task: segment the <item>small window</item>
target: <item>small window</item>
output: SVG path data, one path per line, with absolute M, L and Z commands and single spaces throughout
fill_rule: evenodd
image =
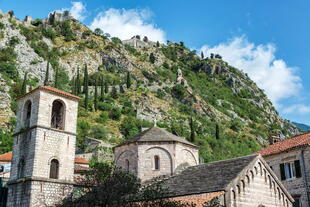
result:
M 24 125 L 25 127 L 29 127 L 30 126 L 31 112 L 32 106 L 31 101 L 28 100 L 25 104 L 24 109 Z
M 18 178 L 22 178 L 26 175 L 24 175 L 25 167 L 25 160 L 22 158 L 21 158 L 18 164 Z
M 284 163 L 280 164 L 281 178 L 281 180 L 285 180 L 290 179 L 297 178 L 301 177 L 301 173 L 300 164 L 299 160 L 297 160 L 293 162 Z
M 61 101 L 57 100 L 56 99 L 53 103 L 52 108 L 51 126 L 53 128 L 63 130 L 64 128 L 64 105 Z
M 57 159 L 53 159 L 51 162 L 50 167 L 50 178 L 54 179 L 58 179 L 59 173 L 59 163 Z
M 129 160 L 127 159 L 126 158 L 125 165 L 126 165 L 125 168 L 127 172 L 129 172 L 130 166 Z
M 154 164 L 155 170 L 160 170 L 160 160 L 159 156 L 155 155 L 157 156 L 154 156 Z
M 294 197 L 293 207 L 300 207 L 300 197 Z

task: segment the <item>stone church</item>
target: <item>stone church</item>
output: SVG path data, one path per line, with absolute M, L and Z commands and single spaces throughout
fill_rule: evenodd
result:
M 134 174 L 144 182 L 160 176 L 164 185 L 169 191 L 167 198 L 194 203 L 198 207 L 216 206 L 235 207 L 291 207 L 293 199 L 274 173 L 260 155 L 254 155 L 227 160 L 203 164 L 199 163 L 198 147 L 183 138 L 172 134 L 163 129 L 157 127 L 153 127 L 142 132 L 136 136 L 114 147 L 115 164 Z M 71 193 L 74 187 L 74 169 L 76 134 L 76 126 L 79 97 L 73 95 L 48 86 L 41 86 L 18 98 L 17 122 L 14 137 L 14 142 L 10 178 L 8 184 L 9 189 L 7 207 L 27 206 L 52 206 L 60 200 Z

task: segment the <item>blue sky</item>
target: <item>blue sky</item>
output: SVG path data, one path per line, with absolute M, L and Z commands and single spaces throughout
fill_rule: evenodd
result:
M 45 18 L 50 11 L 66 9 L 71 10 L 75 17 L 92 28 L 99 27 L 113 36 L 118 36 L 122 39 L 129 38 L 132 34 L 137 33 L 151 37 L 150 39 L 164 41 L 168 40 L 179 41 L 184 41 L 187 46 L 193 49 L 202 50 L 206 53 L 217 52 L 221 54 L 226 61 L 246 72 L 268 95 L 282 116 L 290 120 L 310 124 L 310 78 L 309 74 L 310 56 L 308 49 L 310 45 L 310 2 L 305 0 L 295 0 L 270 1 L 264 0 L 257 1 L 237 0 L 232 1 L 224 0 L 194 0 L 190 1 L 182 0 L 152 0 L 141 0 L 137 1 L 131 0 L 96 0 L 72 1 L 60 0 L 48 1 L 30 0 L 26 1 L 14 0 L 0 0 L 0 9 L 5 12 L 9 10 L 14 10 L 15 16 L 21 19 L 27 14 L 35 18 Z

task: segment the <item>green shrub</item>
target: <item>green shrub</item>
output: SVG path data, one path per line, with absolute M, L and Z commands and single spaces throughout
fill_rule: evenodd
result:
M 105 128 L 101 126 L 96 125 L 92 127 L 91 132 L 91 136 L 97 139 L 102 139 L 107 138 L 107 134 L 108 134 L 106 129 Z
M 109 111 L 114 107 L 110 104 L 105 102 L 99 102 L 98 105 L 98 109 L 104 111 Z
M 184 87 L 182 85 L 178 84 L 173 87 L 171 92 L 172 92 L 173 97 L 174 97 L 181 100 L 182 99 L 184 99 L 186 95 L 186 91 Z
M 104 111 L 100 113 L 99 118 L 98 116 L 95 120 L 97 121 L 95 122 L 101 123 L 105 123 L 109 118 L 109 114 L 105 111 Z
M 13 48 L 17 45 L 20 41 L 18 37 L 15 36 L 13 37 L 9 40 L 8 45 Z
M 109 113 L 109 118 L 113 119 L 114 120 L 120 120 L 121 116 L 121 109 L 117 107 L 116 107 L 112 108 L 112 109 Z
M 42 29 L 42 32 L 43 36 L 44 36 L 51 39 L 52 40 L 54 40 L 56 38 L 57 34 L 57 32 L 52 28 L 48 28 L 46 29 Z
M 5 28 L 5 26 L 1 21 L 0 24 L 0 30 Z
M 112 37 L 111 39 L 113 43 L 118 44 L 122 44 L 122 42 L 119 38 L 115 37 Z

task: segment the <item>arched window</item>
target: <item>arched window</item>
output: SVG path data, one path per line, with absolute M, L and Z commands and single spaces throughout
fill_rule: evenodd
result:
M 57 100 L 56 99 L 53 103 L 52 108 L 51 126 L 53 128 L 63 130 L 64 128 L 64 105 L 61 101 Z
M 157 156 L 154 156 L 154 164 L 155 170 L 160 170 L 160 160 L 159 156 L 155 155 Z
M 24 175 L 25 167 L 25 160 L 22 158 L 21 158 L 18 164 L 18 178 L 22 178 L 26 175 Z
M 25 127 L 29 127 L 30 126 L 30 122 L 31 114 L 32 105 L 30 100 L 29 100 L 25 103 L 24 108 L 24 125 Z
M 50 164 L 50 178 L 57 179 L 58 179 L 59 173 L 59 163 L 57 159 L 53 159 Z
M 126 158 L 125 165 L 126 165 L 125 168 L 127 172 L 129 172 L 130 166 L 129 160 L 127 159 Z

